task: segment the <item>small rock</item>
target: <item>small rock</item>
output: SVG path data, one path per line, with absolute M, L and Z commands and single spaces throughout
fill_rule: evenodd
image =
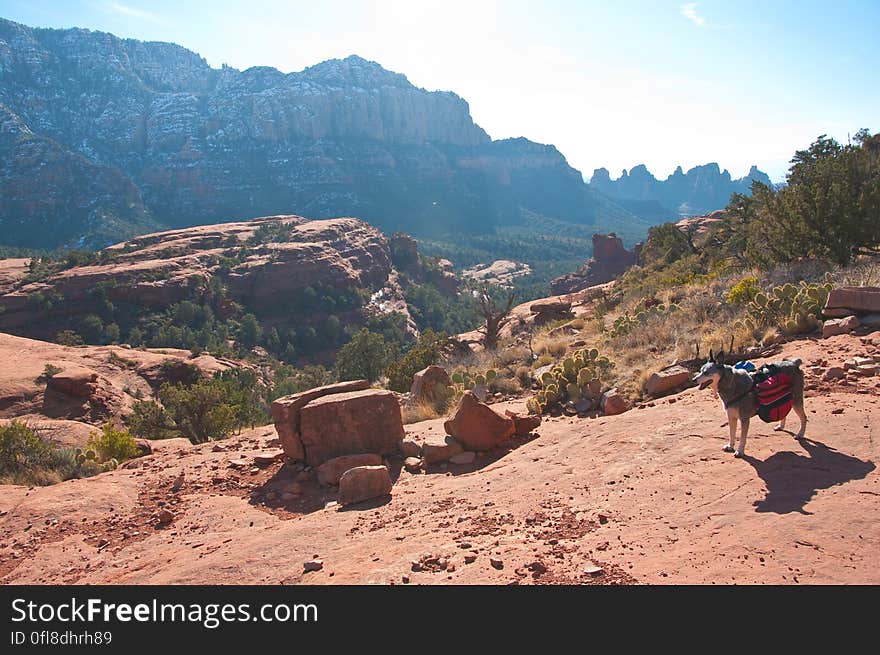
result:
M 592 564 L 585 567 L 583 571 L 585 575 L 597 576 L 603 574 L 604 570 L 600 567 Z
M 276 450 L 266 451 L 256 454 L 253 458 L 253 463 L 257 466 L 263 467 L 268 466 L 277 461 L 281 460 L 284 455 L 284 451 L 281 449 L 274 449 Z
M 496 558 L 490 558 L 490 563 L 492 567 L 499 570 L 503 569 L 504 565 L 503 560 Z
M 167 525 L 171 523 L 176 517 L 174 513 L 168 510 L 163 508 L 156 514 L 157 520 L 159 525 Z
M 303 566 L 304 568 L 304 572 L 309 572 L 320 571 L 323 567 L 323 561 L 319 559 L 316 559 L 304 562 Z
M 171 488 L 171 491 L 176 493 L 181 489 L 185 481 L 185 472 L 181 470 L 181 472 L 178 476 L 174 481 Z
M 474 553 L 469 553 L 464 556 L 464 560 L 465 564 L 470 564 L 474 562 L 477 558 L 477 555 L 473 554 Z
M 449 462 L 461 465 L 473 463 L 476 457 L 476 453 L 469 451 L 465 451 L 452 456 L 449 458 Z
M 838 408 L 831 411 L 831 414 L 838 415 L 843 413 L 844 411 L 844 409 L 842 408 Z
M 409 576 L 404 574 L 402 577 L 402 581 L 404 584 L 408 584 L 410 582 L 410 578 Z
M 404 466 L 407 471 L 413 472 L 417 472 L 421 470 L 423 463 L 421 459 L 417 457 L 407 457 L 404 461 Z
M 847 334 L 859 327 L 860 323 L 859 319 L 855 316 L 851 316 L 844 318 L 827 320 L 823 323 L 822 330 L 823 339 L 833 336 L 843 334 Z
M 831 367 L 824 373 L 822 377 L 823 381 L 830 381 L 839 379 L 845 377 L 845 370 L 840 367 Z
M 421 445 L 416 441 L 409 439 L 404 439 L 401 444 L 401 451 L 405 457 L 420 457 L 421 453 Z

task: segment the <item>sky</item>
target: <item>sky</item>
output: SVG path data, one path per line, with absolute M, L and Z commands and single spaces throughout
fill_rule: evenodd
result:
M 604 166 L 617 178 L 622 170 L 642 163 L 663 180 L 680 164 L 684 169 L 713 161 L 740 178 L 754 163 L 778 182 L 784 179 L 792 155 L 824 133 L 844 142 L 860 128 L 880 131 L 880 37 L 880 0 L 755 0 L 702 2 L 555 0 L 287 0 L 214 0 L 210 2 L 167 0 L 0 0 L 1 17 L 37 27 L 84 27 L 135 39 L 175 42 L 203 55 L 211 66 L 272 66 L 284 72 L 297 71 L 324 60 L 356 54 L 406 76 L 413 84 L 431 90 L 452 90 L 469 102 L 472 118 L 495 139 L 523 136 L 534 141 L 555 145 L 588 181 L 594 169 Z

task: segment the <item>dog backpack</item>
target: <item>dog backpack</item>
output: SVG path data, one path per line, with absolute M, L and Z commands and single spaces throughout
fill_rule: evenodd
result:
M 758 416 L 765 422 L 777 422 L 786 417 L 793 405 L 793 399 L 791 391 L 792 376 L 780 372 L 778 368 L 771 363 L 760 368 L 753 376 L 758 405 Z

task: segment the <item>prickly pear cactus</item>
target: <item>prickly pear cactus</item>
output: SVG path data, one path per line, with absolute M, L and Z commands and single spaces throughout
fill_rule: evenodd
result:
M 657 317 L 664 317 L 671 313 L 679 310 L 679 306 L 673 302 L 668 307 L 662 303 L 646 305 L 645 301 L 641 301 L 636 307 L 633 314 L 626 312 L 616 318 L 610 329 L 610 333 L 612 337 L 619 337 L 624 336 L 633 330 L 645 324 L 651 319 Z
M 790 283 L 775 287 L 768 293 L 761 292 L 748 304 L 746 317 L 735 323 L 735 327 L 747 329 L 755 334 L 768 327 L 778 327 L 788 336 L 813 332 L 821 327 L 822 311 L 828 296 L 833 287 L 830 283 L 812 284 L 802 282 L 798 285 Z
M 560 405 L 565 409 L 580 413 L 597 409 L 601 398 L 602 378 L 607 376 L 614 364 L 606 357 L 602 357 L 596 348 L 579 350 L 559 362 L 550 369 L 542 374 L 539 380 L 542 390 L 527 402 L 528 410 L 533 413 L 544 413 L 556 405 Z
M 472 374 L 466 370 L 453 373 L 451 377 L 452 384 L 450 388 L 451 397 L 456 401 L 463 395 L 465 391 L 472 391 L 482 403 L 488 398 L 489 386 L 497 377 L 497 372 L 491 369 L 483 373 L 478 373 Z

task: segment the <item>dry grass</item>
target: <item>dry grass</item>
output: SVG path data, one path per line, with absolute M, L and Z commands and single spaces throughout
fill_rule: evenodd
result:
M 523 388 L 514 373 L 509 376 L 502 376 L 500 371 L 497 378 L 489 385 L 490 392 L 499 392 L 506 395 L 515 395 L 520 393 L 523 389 Z M 505 373 L 509 373 L 511 371 L 505 371 Z
M 542 334 L 535 338 L 533 342 L 533 348 L 536 354 L 540 356 L 545 354 L 557 358 L 565 354 L 568 348 L 568 345 L 572 339 L 567 336 L 560 336 L 552 337 L 547 334 Z
M 440 418 L 445 415 L 439 409 L 429 402 L 419 402 L 414 405 L 406 406 L 402 409 L 403 423 L 408 424 Z

